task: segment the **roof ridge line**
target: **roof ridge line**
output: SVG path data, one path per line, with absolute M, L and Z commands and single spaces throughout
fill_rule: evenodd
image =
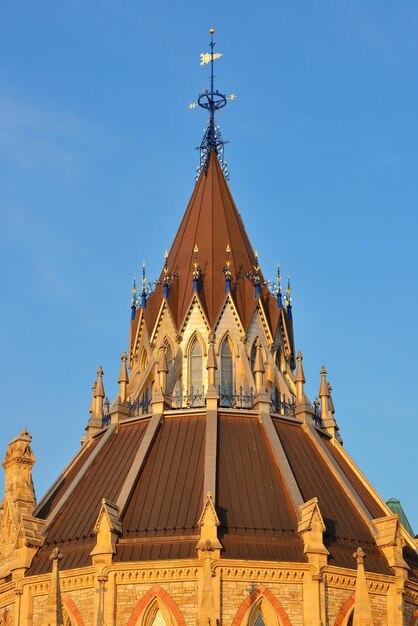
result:
M 122 519 L 128 502 L 136 482 L 138 475 L 142 468 L 146 459 L 149 450 L 154 440 L 162 419 L 163 415 L 158 413 L 152 415 L 129 471 L 122 486 L 116 501 L 115 503 L 118 507 L 120 512 L 120 519 Z
M 196 222 L 195 235 L 197 234 L 198 230 L 199 222 L 201 217 L 203 200 L 207 182 L 207 175 L 204 175 L 205 180 L 203 188 Z M 192 261 L 194 253 L 194 246 L 199 243 L 194 240 L 193 245 L 190 249 L 190 260 L 188 266 L 186 284 L 188 283 L 188 279 L 192 270 Z M 184 290 L 183 298 L 181 304 L 178 300 L 177 304 L 178 310 L 178 314 L 184 310 L 184 304 L 186 301 L 186 290 Z M 212 159 L 212 153 L 209 158 Z M 190 204 L 192 201 L 191 197 Z M 183 315 L 183 320 L 185 317 Z M 213 189 L 213 182 L 212 187 Z
M 45 528 L 45 532 L 49 528 L 54 519 L 58 516 L 69 499 L 80 484 L 82 478 L 86 475 L 86 471 L 90 468 L 102 450 L 111 438 L 116 429 L 116 424 L 111 424 L 104 433 L 101 440 L 86 461 L 83 463 L 74 479 L 61 497 L 58 502 L 46 517 L 47 523 Z
M 358 511 L 370 530 L 373 538 L 376 536 L 376 529 L 373 524 L 371 514 L 355 490 L 339 465 L 330 452 L 323 443 L 323 442 L 313 423 L 305 423 L 306 428 L 303 428 L 315 446 L 319 451 L 322 457 L 331 468 L 337 480 Z

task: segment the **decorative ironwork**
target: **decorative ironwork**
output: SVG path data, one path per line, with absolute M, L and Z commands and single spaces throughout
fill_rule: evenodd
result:
M 289 319 L 292 319 L 292 305 L 291 290 L 290 277 L 288 274 L 288 282 L 286 290 L 285 302 Z
M 151 401 L 152 401 L 152 395 L 146 392 L 139 397 L 134 401 L 128 399 L 128 411 L 130 417 L 134 417 L 140 415 L 144 415 L 149 413 Z
M 230 268 L 232 263 L 231 256 L 231 249 L 229 243 L 228 243 L 226 247 L 226 256 L 225 267 L 223 268 L 223 272 L 225 276 L 225 293 L 226 293 L 231 290 L 231 285 L 232 273 Z
M 131 306 L 131 320 L 134 320 L 137 306 L 139 299 L 137 295 L 136 280 L 136 274 L 135 272 L 133 280 Z
M 102 422 L 102 426 L 103 428 L 108 426 L 111 421 L 110 410 L 110 402 L 107 396 L 106 397 L 103 404 Z
M 136 310 L 138 306 L 146 309 L 147 299 L 152 293 L 155 287 L 156 283 L 147 282 L 146 275 L 146 264 L 144 259 L 142 266 L 142 278 L 141 280 L 142 286 L 140 295 L 137 294 L 136 278 L 136 274 L 134 274 L 134 278 L 132 290 L 132 296 L 131 317 L 132 321 L 135 317 Z
M 255 290 L 254 295 L 255 300 L 260 296 L 261 292 L 261 286 L 267 283 L 261 282 L 260 271 L 260 266 L 258 260 L 258 253 L 259 252 L 255 251 L 255 264 L 252 265 L 252 271 L 245 273 L 245 277 L 251 280 L 253 286 Z
M 281 397 L 279 392 L 276 391 L 271 397 L 270 405 L 271 405 L 273 411 L 282 415 L 289 416 L 295 416 L 295 399 L 292 395 L 292 402 L 287 402 L 285 394 Z
M 182 409 L 199 408 L 205 406 L 205 391 L 204 386 L 198 389 L 194 389 L 192 385 L 189 393 L 187 392 L 183 392 L 183 388 L 181 386 L 171 397 L 171 409 Z
M 320 402 L 319 402 L 318 398 L 315 398 L 314 405 L 314 412 L 312 416 L 316 426 L 320 428 L 323 428 L 323 424 L 320 406 Z
M 267 279 L 266 283 L 270 291 L 276 296 L 277 300 L 277 304 L 278 308 L 281 308 L 283 304 L 282 296 L 281 279 L 280 264 L 278 260 L 277 265 L 276 283 L 268 280 Z
M 107 415 L 103 415 L 102 418 L 102 426 L 103 428 L 106 427 L 110 424 L 111 420 L 111 416 L 109 414 Z
M 173 284 L 174 280 L 178 279 L 179 275 L 176 271 L 169 271 L 167 259 L 168 259 L 168 252 L 166 249 L 164 256 L 165 261 L 163 268 L 163 276 L 162 280 L 156 281 L 155 285 L 163 285 L 164 295 L 168 300 L 169 296 L 169 292 Z
M 215 42 L 213 41 L 214 29 L 210 29 L 211 39 L 209 44 L 211 52 L 200 54 L 201 66 L 210 63 L 211 67 L 210 82 L 210 89 L 204 89 L 198 98 L 197 102 L 189 104 L 189 109 L 194 109 L 198 106 L 209 112 L 209 118 L 201 144 L 196 148 L 200 153 L 200 164 L 197 170 L 196 181 L 201 171 L 207 172 L 209 157 L 211 151 L 215 152 L 222 170 L 227 181 L 229 177 L 228 167 L 224 159 L 224 146 L 227 142 L 223 140 L 219 126 L 215 121 L 215 112 L 225 107 L 228 100 L 234 101 L 237 96 L 233 94 L 228 96 L 214 89 L 214 73 L 213 62 L 223 56 L 222 53 L 214 53 Z
M 246 389 L 243 393 L 243 387 L 241 386 L 238 393 L 234 389 L 234 393 L 232 393 L 232 389 L 228 390 L 219 385 L 218 387 L 219 401 L 219 406 L 223 408 L 246 409 L 252 409 L 254 404 L 253 388 L 251 387 L 249 393 Z
M 193 270 L 193 288 L 197 293 L 199 289 L 199 279 L 201 272 L 201 270 L 198 263 L 198 255 L 199 249 L 197 245 L 198 244 L 195 244 L 194 249 L 194 259 L 192 264 L 194 269 Z

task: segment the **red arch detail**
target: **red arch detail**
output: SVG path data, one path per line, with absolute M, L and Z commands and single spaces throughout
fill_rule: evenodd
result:
M 84 621 L 78 608 L 74 601 L 67 594 L 63 594 L 61 597 L 63 605 L 68 609 L 71 615 L 76 621 L 77 626 L 85 626 Z
M 409 625 L 410 626 L 416 626 L 416 621 L 418 618 L 418 609 L 416 609 L 413 613 L 410 620 Z
M 171 612 L 178 626 L 186 626 L 186 623 L 180 610 L 169 594 L 157 584 L 156 584 L 143 596 L 136 606 L 128 622 L 128 626 L 136 626 L 137 621 L 148 605 L 155 597 L 159 598 Z
M 334 626 L 341 626 L 346 616 L 351 609 L 354 604 L 355 598 L 355 594 L 353 593 L 347 600 L 341 609 L 338 615 L 334 624 Z
M 250 593 L 240 606 L 233 621 L 232 626 L 240 626 L 245 615 L 252 605 L 257 601 L 260 596 L 264 596 L 275 610 L 283 624 L 283 626 L 292 626 L 289 618 L 283 607 L 277 598 L 273 595 L 271 591 L 262 584 L 260 584 L 255 590 Z
M 2 619 L 4 620 L 5 626 L 11 626 L 10 615 L 9 611 L 5 608 L 2 615 L 1 616 Z

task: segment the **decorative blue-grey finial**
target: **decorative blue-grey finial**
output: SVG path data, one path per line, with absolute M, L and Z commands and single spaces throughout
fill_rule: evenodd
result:
M 144 310 L 146 308 L 148 292 L 146 284 L 146 266 L 145 261 L 144 259 L 142 266 L 142 281 L 141 302 L 141 306 Z
M 155 283 L 163 286 L 163 292 L 166 299 L 168 299 L 170 290 L 173 284 L 174 280 L 178 279 L 178 273 L 175 271 L 173 272 L 169 270 L 168 263 L 168 253 L 166 250 L 164 256 L 165 260 L 163 268 L 163 278 Z
M 214 71 L 213 62 L 223 56 L 222 53 L 214 53 L 215 43 L 213 40 L 214 29 L 210 29 L 211 39 L 209 44 L 211 52 L 200 54 L 201 66 L 210 63 L 211 67 L 210 82 L 210 90 L 204 89 L 199 96 L 197 102 L 189 104 L 189 108 L 193 109 L 199 106 L 209 112 L 209 119 L 201 144 L 197 148 L 200 152 L 200 164 L 197 170 L 196 181 L 203 168 L 206 174 L 211 150 L 215 152 L 225 177 L 228 181 L 229 175 L 227 165 L 224 159 L 224 146 L 227 142 L 223 140 L 219 126 L 215 123 L 215 112 L 225 107 L 228 100 L 236 100 L 236 95 L 232 94 L 228 97 L 214 88 Z
M 232 263 L 231 258 L 231 249 L 229 244 L 227 244 L 226 249 L 226 257 L 225 266 L 223 270 L 225 277 L 225 293 L 228 293 L 231 289 L 231 285 L 232 273 L 230 269 Z
M 250 279 L 254 288 L 254 298 L 257 299 L 261 294 L 261 285 L 260 270 L 260 266 L 258 260 L 258 253 L 259 252 L 255 251 L 255 262 L 252 267 L 251 271 L 246 273 L 245 276 L 246 278 Z
M 199 249 L 196 243 L 194 247 L 193 276 L 193 288 L 196 293 L 198 293 L 199 289 L 199 279 L 201 271 L 198 262 L 198 253 Z
M 285 302 L 287 309 L 288 318 L 292 320 L 292 306 L 291 289 L 290 276 L 288 276 L 288 282 L 286 292 Z
M 132 290 L 131 309 L 131 320 L 135 320 L 136 309 L 138 302 L 137 292 L 136 283 L 136 274 L 134 274 Z
M 277 272 L 276 276 L 277 282 L 277 304 L 278 308 L 282 308 L 282 297 L 281 282 L 281 278 L 280 265 L 278 260 L 277 267 Z

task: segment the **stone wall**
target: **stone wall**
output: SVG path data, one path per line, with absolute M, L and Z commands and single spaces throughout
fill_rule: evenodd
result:
M 246 603 L 241 611 L 243 617 L 252 604 L 258 600 L 263 595 L 271 604 L 273 599 L 269 594 L 264 592 L 263 588 L 270 592 L 283 608 L 291 622 L 292 626 L 303 626 L 303 591 L 302 584 L 298 583 L 280 583 L 270 582 L 263 585 L 259 585 L 255 584 L 250 580 L 223 580 L 221 583 L 221 622 L 222 626 L 231 626 L 243 604 Z
M 380 595 L 374 595 L 370 594 L 370 602 L 373 616 L 374 626 L 387 626 L 387 600 L 386 596 Z
M 415 626 L 415 622 L 413 619 L 414 613 L 417 608 L 416 606 L 411 603 L 407 601 L 405 601 L 404 606 L 404 622 L 405 626 Z
M 41 626 L 45 614 L 47 602 L 47 595 L 41 596 L 33 596 L 33 626 Z
M 146 599 L 143 610 L 151 600 L 154 595 L 153 588 L 155 588 L 157 599 L 160 595 L 159 588 L 167 593 L 181 612 L 187 626 L 195 626 L 197 615 L 198 591 L 197 581 L 171 581 L 157 586 L 153 583 L 135 584 L 121 584 L 117 585 L 116 598 L 116 623 L 123 625 L 128 624 L 130 618 L 138 604 L 142 599 Z M 148 592 L 151 592 L 148 599 L 146 596 Z
M 347 601 L 353 594 L 353 589 L 346 589 L 334 588 L 326 587 L 325 594 L 325 602 L 327 618 L 327 623 L 330 626 L 334 626 L 335 623 L 342 609 Z

